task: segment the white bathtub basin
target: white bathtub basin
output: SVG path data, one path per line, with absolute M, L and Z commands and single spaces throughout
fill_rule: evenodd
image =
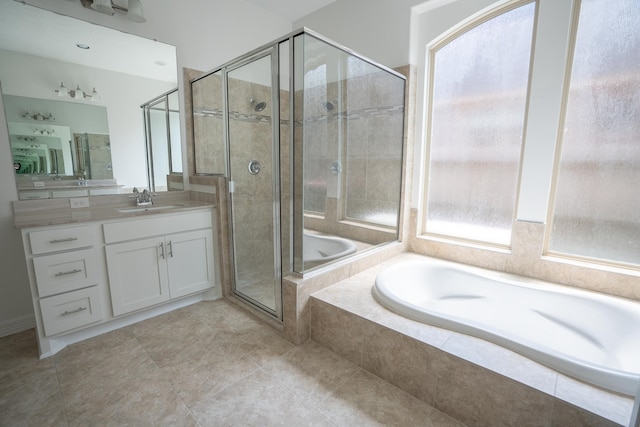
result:
M 309 263 L 319 263 L 331 261 L 356 252 L 357 248 L 354 242 L 350 240 L 333 236 L 326 236 L 310 234 L 305 232 L 303 235 L 303 259 L 306 266 Z
M 396 264 L 378 273 L 373 290 L 374 297 L 383 305 L 404 316 L 426 323 L 475 336 L 494 342 L 571 376 L 617 392 L 634 395 L 640 383 L 640 303 L 597 293 L 521 278 L 517 276 L 466 267 L 461 265 L 427 259 L 423 261 L 408 261 Z

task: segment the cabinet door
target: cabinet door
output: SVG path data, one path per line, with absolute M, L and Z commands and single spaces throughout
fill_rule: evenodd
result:
M 214 263 L 212 230 L 208 229 L 166 236 L 167 248 L 167 260 L 171 297 L 175 298 L 214 287 Z
M 169 299 L 168 281 L 166 264 L 167 250 L 164 238 L 158 237 L 105 246 L 113 312 L 115 316 L 163 302 Z

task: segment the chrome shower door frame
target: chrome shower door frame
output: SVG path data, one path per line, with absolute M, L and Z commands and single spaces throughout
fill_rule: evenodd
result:
M 226 161 L 227 177 L 229 181 L 229 201 L 228 205 L 229 225 L 232 272 L 232 294 L 238 297 L 280 321 L 283 319 L 282 302 L 281 236 L 280 205 L 280 150 L 279 125 L 280 121 L 279 82 L 279 65 L 278 45 L 274 44 L 268 48 L 241 58 L 223 68 L 223 95 L 225 100 L 224 119 L 224 124 L 226 139 Z M 273 289 L 275 296 L 275 307 L 270 307 L 239 291 L 237 285 L 239 276 L 237 258 L 238 243 L 236 239 L 237 234 L 233 199 L 234 187 L 231 163 L 231 141 L 229 105 L 229 96 L 228 73 L 269 56 L 271 64 L 271 130 L 272 181 L 271 186 L 272 191 L 273 257 Z M 247 169 L 245 173 L 251 173 Z

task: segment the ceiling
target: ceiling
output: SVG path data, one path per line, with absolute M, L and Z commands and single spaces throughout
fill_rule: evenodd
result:
M 0 49 L 4 49 L 73 63 L 165 81 L 176 82 L 176 56 L 175 47 L 58 14 L 35 7 L 25 5 L 17 1 L 1 0 L 0 5 Z M 335 1 L 336 0 L 244 0 L 249 3 L 291 21 L 298 19 Z M 78 48 L 76 44 L 85 44 L 91 48 L 85 50 Z M 127 0 L 113 0 L 115 4 L 125 5 Z M 153 7 L 153 2 L 146 2 L 145 7 Z
M 163 81 L 176 82 L 176 47 L 90 23 L 13 1 L 3 0 L 0 3 L 0 49 L 4 49 L 112 71 L 120 72 Z M 90 49 L 79 49 L 76 44 L 86 44 Z
M 291 21 L 294 21 L 336 1 L 337 0 L 244 0 L 277 15 L 281 16 Z

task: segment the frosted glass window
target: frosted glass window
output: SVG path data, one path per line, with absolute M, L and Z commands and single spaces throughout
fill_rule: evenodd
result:
M 509 245 L 515 208 L 532 42 L 535 3 L 529 3 L 505 12 L 466 31 L 432 53 L 431 119 L 429 140 L 430 144 L 425 232 L 434 234 L 505 245 Z
M 632 264 L 640 264 L 640 8 L 637 0 L 583 0 L 580 9 L 566 109 L 566 113 L 555 193 L 555 205 L 549 249 L 554 252 Z

